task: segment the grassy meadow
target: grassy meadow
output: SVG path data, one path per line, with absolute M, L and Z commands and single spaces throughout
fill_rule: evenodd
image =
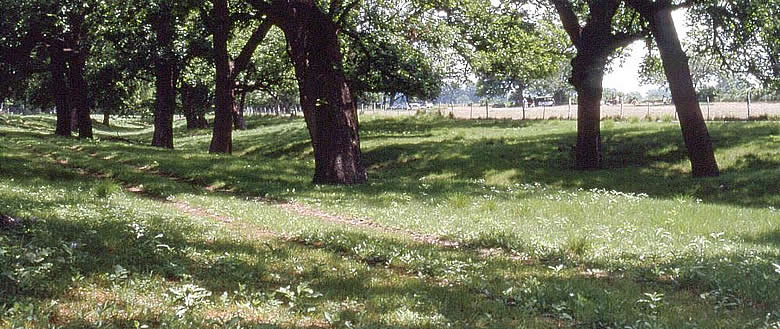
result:
M 152 124 L 142 119 L 116 119 L 110 128 L 95 122 L 96 140 L 54 137 L 54 116 L 0 116 L 0 214 L 16 219 L 15 224 L 0 228 L 0 328 L 658 328 L 780 328 L 780 125 L 777 121 L 709 122 L 722 175 L 716 178 L 692 179 L 677 122 L 602 121 L 606 170 L 583 172 L 571 170 L 576 130 L 575 121 L 455 120 L 431 115 L 400 117 L 361 117 L 361 144 L 370 182 L 359 186 L 311 185 L 314 163 L 307 132 L 301 118 L 250 117 L 247 130 L 234 132 L 234 155 L 209 155 L 210 130 L 187 131 L 177 120 L 175 151 L 150 148 Z

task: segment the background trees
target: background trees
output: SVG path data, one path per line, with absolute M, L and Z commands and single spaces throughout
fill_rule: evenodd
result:
M 565 75 L 578 94 L 578 135 L 575 166 L 580 169 L 601 168 L 600 108 L 604 70 L 608 62 L 631 42 L 641 38 L 652 40 L 647 47 L 658 48 L 658 56 L 648 58 L 646 71 L 655 73 L 653 81 L 669 80 L 695 176 L 715 176 L 718 170 L 693 86 L 723 81 L 715 62 L 754 79 L 770 90 L 777 89 L 777 24 L 772 21 L 778 10 L 776 3 L 614 0 L 598 3 L 569 0 L 495 2 L 484 0 L 363 0 L 347 1 L 215 0 L 207 2 L 139 0 L 121 2 L 89 1 L 3 1 L 0 54 L 0 98 L 14 98 L 43 107 L 55 107 L 58 115 L 57 134 L 67 136 L 76 128 L 82 138 L 91 136 L 91 110 L 101 110 L 106 125 L 112 113 L 120 113 L 146 103 L 156 119 L 152 145 L 173 148 L 173 116 L 177 111 L 186 115 L 188 128 L 207 128 L 205 113 L 214 105 L 215 115 L 210 153 L 231 153 L 233 129 L 242 129 L 244 104 L 257 101 L 281 107 L 290 106 L 296 96 L 306 118 L 317 163 L 315 181 L 326 183 L 358 183 L 366 180 L 361 161 L 356 99 L 376 101 L 379 94 L 423 100 L 436 99 L 446 87 L 452 102 L 461 86 L 445 86 L 445 82 L 476 83 L 479 94 L 509 99 L 520 105 L 528 90 L 546 94 L 558 93 L 557 99 L 565 101 L 567 89 L 559 83 Z M 699 44 L 688 52 L 717 59 L 694 62 L 692 71 L 671 23 L 670 10 L 691 5 L 691 14 L 705 22 L 705 27 L 694 31 Z M 734 50 L 747 49 L 759 55 L 752 61 Z
M 774 90 L 780 89 L 780 23 L 777 19 L 780 14 L 780 4 L 776 1 L 748 1 L 738 0 L 716 1 L 705 0 L 695 2 L 690 8 L 688 15 L 699 24 L 694 25 L 692 33 L 693 43 L 692 51 L 698 54 L 715 54 L 721 61 L 721 70 L 747 74 L 758 80 L 767 88 Z

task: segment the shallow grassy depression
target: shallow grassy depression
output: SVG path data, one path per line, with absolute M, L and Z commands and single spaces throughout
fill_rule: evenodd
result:
M 780 122 L 709 122 L 722 175 L 716 178 L 692 179 L 678 124 L 672 122 L 602 121 L 605 170 L 585 172 L 571 170 L 576 127 L 571 121 L 464 121 L 431 116 L 361 118 L 361 146 L 370 182 L 359 186 L 321 186 L 310 184 L 314 158 L 302 118 L 251 117 L 248 130 L 234 132 L 234 155 L 208 155 L 210 130 L 188 131 L 176 120 L 175 151 L 149 147 L 152 129 L 146 119 L 115 119 L 110 127 L 96 123 L 96 140 L 53 137 L 53 116 L 0 116 L 0 215 L 5 216 L 0 231 L 0 328 L 665 328 L 780 328 Z

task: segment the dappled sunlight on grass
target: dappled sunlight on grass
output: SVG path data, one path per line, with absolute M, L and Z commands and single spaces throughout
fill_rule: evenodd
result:
M 358 187 L 312 185 L 313 161 L 307 130 L 301 118 L 250 117 L 248 130 L 234 133 L 234 155 L 205 154 L 210 139 L 209 130 L 187 131 L 177 122 L 176 150 L 150 148 L 151 129 L 144 120 L 114 119 L 111 127 L 98 127 L 96 141 L 53 137 L 52 116 L 29 117 L 0 117 L 0 214 L 19 219 L 21 224 L 0 230 L 0 327 L 222 328 L 227 327 L 287 328 L 593 327 L 606 328 L 688 327 L 693 328 L 771 327 L 780 324 L 780 246 L 777 242 L 780 225 L 778 126 L 776 122 L 710 123 L 723 176 L 705 179 L 691 179 L 679 128 L 673 123 L 609 122 L 604 129 L 607 170 L 588 172 L 571 171 L 571 146 L 575 140 L 573 121 L 460 121 L 428 116 L 403 118 L 363 117 L 362 146 L 370 181 Z

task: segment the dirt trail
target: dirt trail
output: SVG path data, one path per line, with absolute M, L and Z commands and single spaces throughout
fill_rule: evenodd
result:
M 256 196 L 253 201 L 277 207 L 294 214 L 309 217 L 328 222 L 364 228 L 380 232 L 401 235 L 420 243 L 435 245 L 448 248 L 455 248 L 459 246 L 458 242 L 441 238 L 435 235 L 418 232 L 411 230 L 384 225 L 366 218 L 358 218 L 329 213 L 308 205 L 293 202 L 276 200 Z M 146 198 L 169 204 L 181 212 L 193 216 L 211 219 L 226 224 L 243 232 L 251 232 L 253 236 L 272 237 L 290 239 L 278 233 L 263 229 L 243 221 L 239 221 L 181 201 L 172 201 L 147 192 L 141 187 L 123 181 L 127 191 L 140 195 Z M 170 173 L 162 172 L 155 168 L 147 166 L 132 166 L 133 169 L 178 182 L 187 182 L 189 179 Z M 62 166 L 76 170 L 79 174 L 91 176 L 102 180 L 107 177 L 104 173 L 96 172 L 71 164 L 66 160 L 57 159 L 51 156 L 47 155 L 54 162 Z M 228 191 L 221 191 L 205 188 L 212 193 L 231 193 Z M 96 152 L 88 155 L 93 158 L 99 158 Z
M 287 202 L 281 203 L 275 203 L 281 208 L 296 214 L 317 218 L 324 221 L 343 224 L 376 230 L 387 233 L 392 233 L 406 236 L 415 241 L 428 244 L 432 244 L 444 247 L 450 247 L 452 248 L 460 246 L 458 242 L 445 239 L 434 235 L 421 233 L 407 229 L 398 228 L 384 225 L 368 219 L 351 217 L 339 215 L 334 215 L 309 206 L 304 204 Z M 267 200 L 257 199 L 267 204 Z

